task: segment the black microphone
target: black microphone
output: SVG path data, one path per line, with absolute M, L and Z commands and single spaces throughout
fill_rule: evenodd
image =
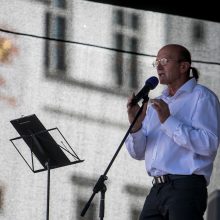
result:
M 146 97 L 147 94 L 148 96 L 149 91 L 152 90 L 158 85 L 159 81 L 157 77 L 153 76 L 148 79 L 146 81 L 144 86 L 132 100 L 130 104 L 130 105 L 134 105 L 138 103 L 141 99 Z

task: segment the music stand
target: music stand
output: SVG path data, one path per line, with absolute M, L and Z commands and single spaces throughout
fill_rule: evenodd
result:
M 57 127 L 50 129 L 46 129 L 44 126 L 35 114 L 30 115 L 26 116 L 16 119 L 10 121 L 13 126 L 17 131 L 21 137 L 12 138 L 10 140 L 15 148 L 31 170 L 35 173 L 41 172 L 46 170 L 48 174 L 47 179 L 47 208 L 46 219 L 49 220 L 49 211 L 50 189 L 50 170 L 53 169 L 73 164 L 85 161 L 81 160 L 74 151 L 65 138 Z M 21 139 L 27 144 L 30 149 L 31 155 L 31 164 L 28 162 L 16 146 L 14 141 Z M 66 146 L 61 142 L 64 146 L 60 146 L 55 140 L 49 132 L 56 130 L 65 142 L 68 145 Z M 34 155 L 40 163 L 41 167 L 36 169 L 34 162 Z

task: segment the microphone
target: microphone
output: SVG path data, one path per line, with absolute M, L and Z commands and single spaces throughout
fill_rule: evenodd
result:
M 143 97 L 144 99 L 147 94 L 148 96 L 149 91 L 152 90 L 158 85 L 159 81 L 157 77 L 153 76 L 151 77 L 145 81 L 145 85 L 144 86 L 132 100 L 130 105 L 134 105 L 138 103 Z

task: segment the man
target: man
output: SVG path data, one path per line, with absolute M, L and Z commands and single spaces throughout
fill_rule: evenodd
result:
M 207 185 L 209 184 L 215 158 L 219 144 L 220 134 L 220 105 L 217 96 L 209 89 L 204 86 L 197 84 L 199 75 L 196 68 L 191 67 L 191 56 L 189 51 L 183 46 L 174 44 L 169 44 L 160 49 L 153 64 L 157 71 L 160 83 L 168 86 L 160 97 L 151 100 L 151 104 L 145 104 L 145 108 L 134 126 L 125 143 L 128 151 L 131 156 L 138 160 L 145 160 L 146 169 L 148 174 L 153 177 L 153 185 L 149 194 L 146 199 L 143 209 L 140 215 L 140 220 L 202 220 L 207 206 Z M 128 98 L 127 108 L 129 121 L 131 124 L 140 106 L 130 104 L 134 95 Z

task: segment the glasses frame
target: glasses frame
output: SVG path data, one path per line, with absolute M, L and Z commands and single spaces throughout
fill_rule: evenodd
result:
M 153 65 L 154 68 L 157 68 L 159 65 L 160 64 L 163 66 L 168 65 L 166 64 L 170 61 L 174 61 L 181 62 L 182 60 L 171 59 L 165 58 L 161 58 L 161 59 L 153 61 L 152 65 Z

